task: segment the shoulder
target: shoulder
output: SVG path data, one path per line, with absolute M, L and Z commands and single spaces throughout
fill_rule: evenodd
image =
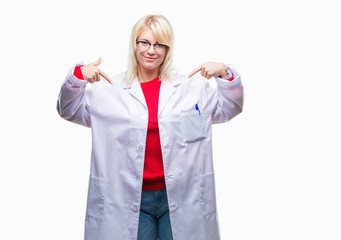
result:
M 169 82 L 172 84 L 178 84 L 182 86 L 182 88 L 186 88 L 185 89 L 189 88 L 193 90 L 196 89 L 200 89 L 205 88 L 209 86 L 209 84 L 208 80 L 198 75 L 199 76 L 192 76 L 190 79 L 187 75 L 175 73 L 175 74 L 172 75 L 172 80 Z
M 121 83 L 125 81 L 125 79 L 126 73 L 124 72 L 117 74 L 111 77 L 111 78 L 114 84 L 115 83 Z
M 125 83 L 125 72 L 124 72 L 117 74 L 113 76 L 110 76 L 111 80 L 112 80 L 112 84 L 108 83 L 108 81 L 106 81 L 103 77 L 100 82 L 96 82 L 93 84 L 93 88 L 94 90 L 98 88 L 100 89 L 104 87 L 107 88 L 108 86 L 112 87 L 116 87 L 121 86 Z
M 203 86 L 207 84 L 208 82 L 208 80 L 203 78 L 204 77 L 198 76 L 193 76 L 190 78 L 186 75 L 185 74 L 173 73 L 172 76 L 172 78 L 170 82 L 173 83 L 177 82 L 180 83 L 184 85 L 201 85 Z

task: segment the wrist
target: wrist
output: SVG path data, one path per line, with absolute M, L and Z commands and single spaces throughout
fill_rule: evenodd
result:
M 233 78 L 233 73 L 231 69 L 229 67 L 227 70 L 227 75 L 226 75 L 229 80 L 232 76 Z
M 81 68 L 84 66 L 82 65 L 76 65 L 76 66 L 74 70 L 74 76 L 79 79 L 84 80 L 84 77 L 82 73 Z
M 219 78 L 224 78 L 230 75 L 228 75 L 229 73 L 229 71 L 231 71 L 224 63 L 223 65 L 223 69 L 220 75 L 219 74 Z

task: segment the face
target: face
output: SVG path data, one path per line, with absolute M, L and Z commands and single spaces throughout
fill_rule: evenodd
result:
M 139 62 L 140 68 L 143 71 L 159 71 L 160 66 L 162 63 L 166 55 L 166 51 L 168 51 L 164 48 L 160 49 L 154 49 L 156 48 L 152 45 L 148 48 L 142 46 L 142 44 L 138 44 L 136 50 L 136 54 L 138 62 Z M 145 41 L 150 43 L 153 44 L 157 43 L 151 30 L 147 28 L 147 29 L 141 32 L 137 39 L 137 41 Z

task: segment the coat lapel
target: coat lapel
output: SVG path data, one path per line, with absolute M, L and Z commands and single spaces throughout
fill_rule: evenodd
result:
M 177 87 L 181 82 L 178 80 L 174 80 L 171 82 L 162 81 L 160 90 L 159 99 L 158 112 L 158 116 L 159 118 L 163 110 L 169 101 L 170 99 Z
M 137 77 L 136 77 L 131 85 L 127 84 L 124 80 L 124 83 L 123 88 L 125 89 L 136 99 L 147 109 L 147 105 L 145 99 L 142 89 L 138 80 Z

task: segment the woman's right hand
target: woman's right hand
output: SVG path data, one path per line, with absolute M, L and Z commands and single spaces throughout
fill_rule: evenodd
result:
M 100 81 L 102 75 L 103 79 L 104 77 L 111 85 L 112 81 L 111 80 L 106 73 L 101 70 L 98 66 L 102 61 L 101 57 L 99 57 L 99 59 L 95 62 L 85 65 L 81 67 L 81 71 L 84 78 L 84 80 L 89 81 L 87 82 L 93 83 L 99 81 Z

